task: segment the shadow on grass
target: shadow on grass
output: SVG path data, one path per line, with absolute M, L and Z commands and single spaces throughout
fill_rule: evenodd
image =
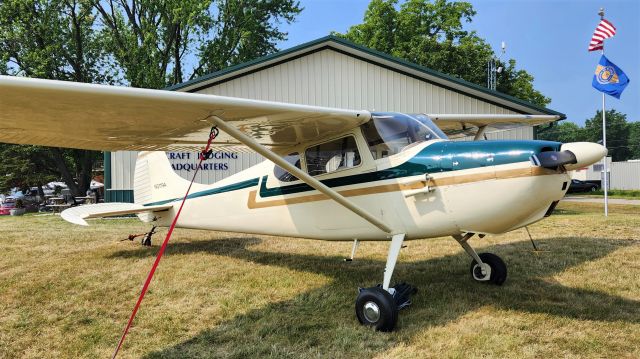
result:
M 393 278 L 417 285 L 421 290 L 414 298 L 412 306 L 400 314 L 397 332 L 389 334 L 376 333 L 358 325 L 353 310 L 357 287 L 374 285 L 381 279 L 384 266 L 384 261 L 360 260 L 347 263 L 336 257 L 253 251 L 246 248 L 261 241 L 255 238 L 231 238 L 224 239 L 172 244 L 166 254 L 203 252 L 232 257 L 266 265 L 273 265 L 325 275 L 334 279 L 331 284 L 299 295 L 291 300 L 275 303 L 236 317 L 175 346 L 149 354 L 148 358 L 291 356 L 321 356 L 327 353 L 338 353 L 345 357 L 374 355 L 412 337 L 427 327 L 444 325 L 469 312 L 485 306 L 531 313 L 541 313 L 572 319 L 640 323 L 640 302 L 609 295 L 603 292 L 567 287 L 549 280 L 553 275 L 585 262 L 596 260 L 621 247 L 631 245 L 631 241 L 588 238 L 561 238 L 544 242 L 545 252 L 532 253 L 528 241 L 491 246 L 482 250 L 501 255 L 509 266 L 509 278 L 502 288 L 473 282 L 469 277 L 468 269 L 470 261 L 465 252 L 423 261 L 398 263 Z M 155 250 L 141 249 L 115 253 L 116 257 L 155 256 Z
M 555 209 L 553 213 L 555 215 L 581 215 L 585 214 L 585 211 L 576 210 L 565 208 L 557 208 L 559 209 Z

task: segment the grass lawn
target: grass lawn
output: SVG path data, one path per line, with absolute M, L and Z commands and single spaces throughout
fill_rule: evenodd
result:
M 618 190 L 614 189 L 608 191 L 608 195 L 610 198 L 629 199 L 640 199 L 640 190 Z M 590 197 L 603 198 L 605 193 L 601 190 L 597 190 L 599 191 L 580 193 L 572 193 L 567 196 L 583 196 Z
M 477 249 L 499 254 L 508 264 L 509 278 L 501 288 L 472 282 L 469 273 L 470 259 L 452 238 L 411 241 L 402 253 L 393 278 L 415 284 L 420 290 L 409 308 L 401 312 L 396 333 L 378 333 L 358 325 L 353 309 L 357 286 L 371 286 L 381 281 L 388 243 L 361 243 L 356 261 L 349 263 L 341 260 L 350 253 L 351 242 L 334 243 L 295 239 L 185 230 L 177 230 L 120 354 L 122 358 L 247 357 L 347 357 L 414 358 L 419 357 L 580 358 L 585 357 L 640 358 L 640 206 L 611 206 L 611 217 L 604 219 L 600 204 L 561 202 L 555 215 L 529 228 L 541 251 L 534 252 L 524 230 L 472 240 Z M 103 220 L 88 228 L 71 225 L 54 216 L 0 217 L 0 358 L 85 357 L 109 357 L 118 340 L 166 229 L 161 230 L 152 249 L 119 239 L 147 230 L 147 225 L 133 220 Z

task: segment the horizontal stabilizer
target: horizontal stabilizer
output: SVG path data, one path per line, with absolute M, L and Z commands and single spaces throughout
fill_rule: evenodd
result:
M 173 207 L 173 205 L 169 204 L 153 206 L 144 206 L 140 204 L 128 203 L 102 203 L 98 204 L 86 205 L 69 208 L 61 213 L 61 217 L 68 222 L 79 225 L 87 226 L 88 224 L 84 219 L 109 217 L 153 212 L 165 211 Z

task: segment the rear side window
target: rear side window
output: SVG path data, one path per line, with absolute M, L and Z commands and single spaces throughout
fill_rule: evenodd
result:
M 308 148 L 305 152 L 308 173 L 313 176 L 333 172 L 338 170 L 350 168 L 358 166 L 361 162 L 361 158 L 358 151 L 354 136 L 349 136 Z
M 283 182 L 290 182 L 298 180 L 298 178 L 276 165 L 274 169 L 274 174 L 276 178 Z M 295 152 L 288 155 L 283 158 L 289 163 L 300 169 L 301 167 L 300 157 L 299 153 Z

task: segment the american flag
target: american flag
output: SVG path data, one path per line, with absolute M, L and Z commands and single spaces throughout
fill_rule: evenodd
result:
M 610 38 L 614 36 L 616 32 L 615 26 L 608 21 L 604 19 L 602 19 L 595 30 L 590 42 L 588 49 L 588 51 L 603 50 L 603 43 L 604 39 Z

